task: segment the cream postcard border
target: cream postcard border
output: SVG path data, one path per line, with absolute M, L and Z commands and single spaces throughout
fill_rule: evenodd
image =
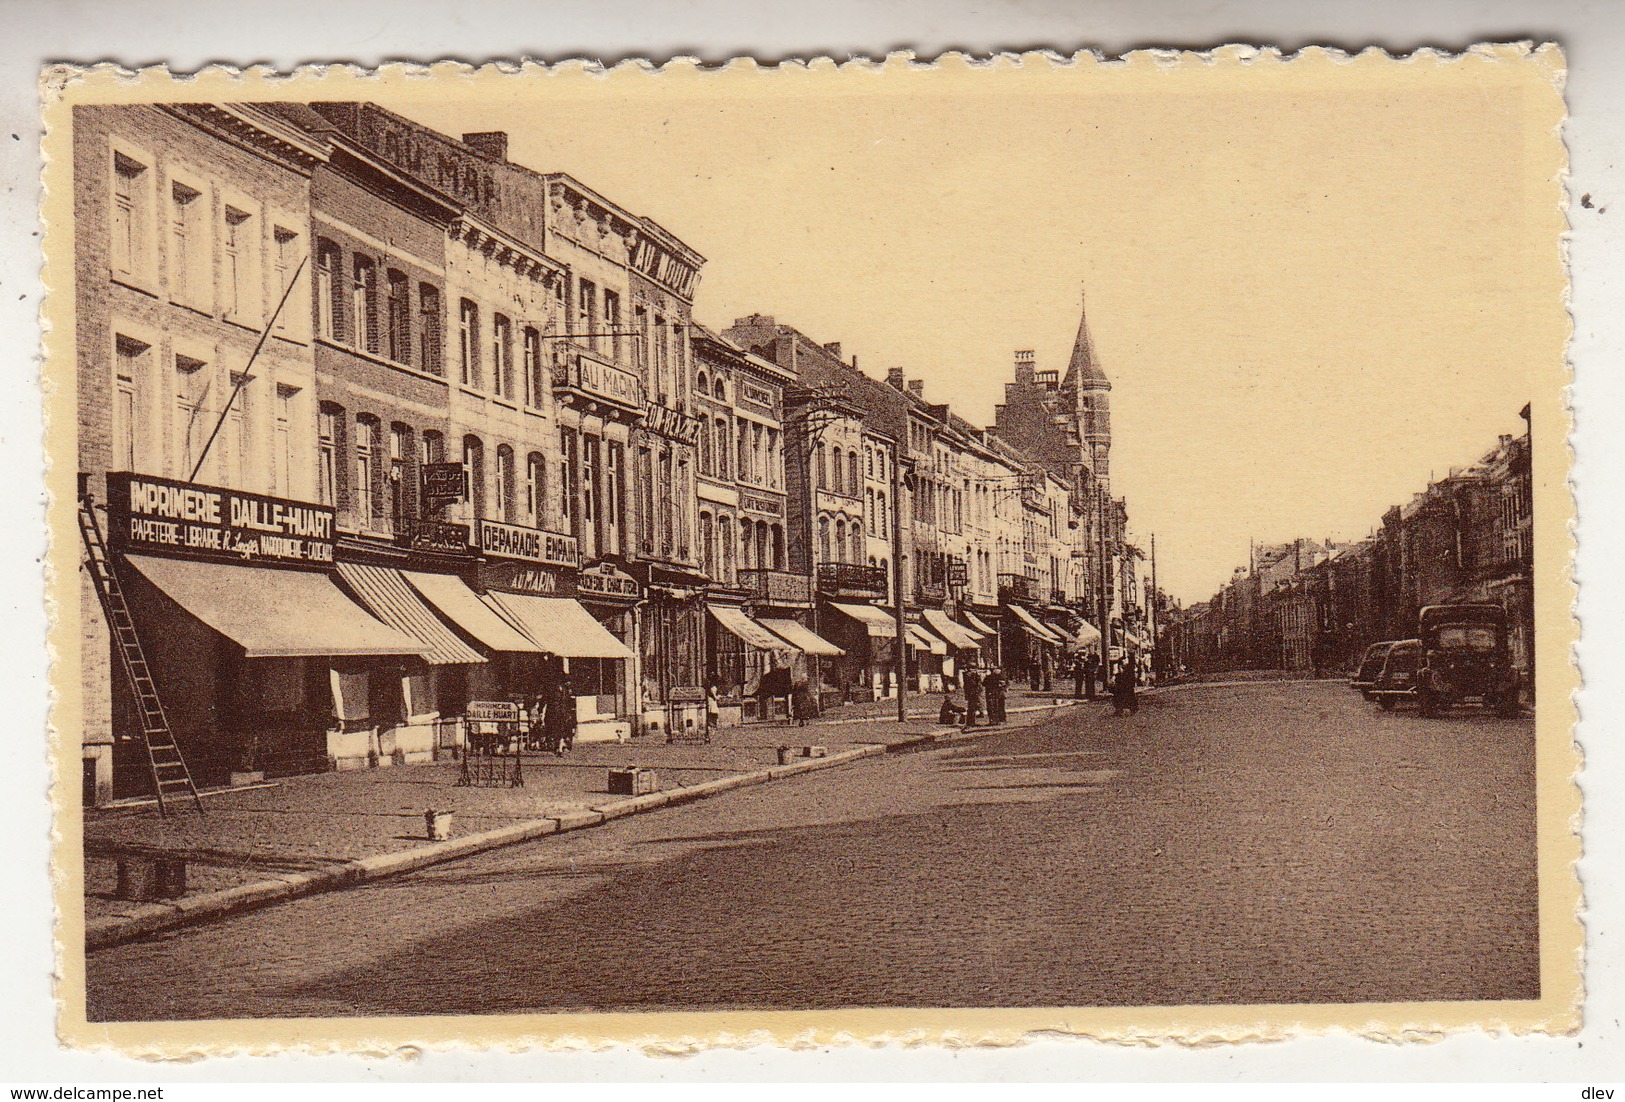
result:
M 826 58 L 762 68 L 746 58 L 715 68 L 680 59 L 659 68 L 627 61 L 609 70 L 583 63 L 387 65 L 373 71 L 347 66 L 303 66 L 292 74 L 213 67 L 182 77 L 157 67 L 134 72 L 109 65 L 49 68 L 44 78 L 44 365 L 50 546 L 46 562 L 50 623 L 58 1029 L 63 1044 L 157 1059 L 294 1050 L 384 1054 L 424 1048 L 594 1048 L 615 1044 L 666 1052 L 767 1043 L 798 1047 L 838 1044 L 1016 1044 L 1029 1034 L 1067 1034 L 1131 1044 L 1203 1044 L 1340 1031 L 1389 1040 L 1425 1040 L 1458 1030 L 1569 1033 L 1580 1027 L 1584 932 L 1580 922 L 1578 750 L 1573 739 L 1579 671 L 1572 658 L 1580 627 L 1574 617 L 1573 553 L 1567 308 L 1563 56 L 1554 45 L 1480 45 L 1458 55 L 1424 50 L 1397 60 L 1374 48 L 1355 55 L 1311 47 L 1292 55 L 1232 45 L 1203 54 L 1139 50 L 1120 59 L 1034 53 L 979 60 L 952 53 L 928 63 L 903 55 L 838 64 Z M 681 95 L 701 81 L 747 97 L 763 81 L 823 86 L 828 95 L 861 95 L 869 79 L 916 82 L 921 91 L 941 92 L 996 79 L 1012 90 L 1074 86 L 1118 90 L 1155 81 L 1170 89 L 1181 80 L 1246 79 L 1249 92 L 1338 81 L 1354 73 L 1399 95 L 1419 87 L 1438 66 L 1472 66 L 1476 80 L 1525 90 L 1524 199 L 1550 307 L 1528 317 L 1533 436 L 1537 689 L 1540 999 L 1510 1002 L 954 1010 L 920 1009 L 523 1015 L 480 1017 L 236 1020 L 148 1023 L 86 1023 L 83 989 L 82 814 L 77 799 L 80 684 L 75 496 L 76 484 L 71 112 L 74 105 L 227 99 L 364 99 L 388 81 L 393 96 L 490 97 L 527 80 L 615 82 L 622 94 L 646 97 Z

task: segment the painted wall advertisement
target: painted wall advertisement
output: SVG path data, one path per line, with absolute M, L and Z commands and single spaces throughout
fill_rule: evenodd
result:
M 124 552 L 165 554 L 260 563 L 331 567 L 334 560 L 334 510 L 327 506 L 270 497 L 222 487 L 209 486 L 123 472 L 107 474 L 109 541 Z

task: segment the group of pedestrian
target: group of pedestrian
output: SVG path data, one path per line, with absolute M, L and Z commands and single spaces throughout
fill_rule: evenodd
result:
M 573 748 L 577 725 L 576 703 L 572 685 L 568 674 L 560 674 L 533 694 L 527 707 L 528 719 L 528 741 L 530 746 L 560 756 Z
M 945 725 L 962 725 L 967 729 L 978 725 L 978 720 L 984 720 L 987 726 L 1003 725 L 1007 720 L 1007 682 L 1002 670 L 995 668 L 971 667 L 964 670 L 961 678 L 964 700 L 963 707 L 956 701 L 951 690 L 945 692 L 939 722 Z
M 1074 683 L 1074 699 L 1096 699 L 1096 685 L 1101 665 L 1099 655 L 1091 651 L 1086 653 L 1073 655 L 1070 665 L 1070 673 Z

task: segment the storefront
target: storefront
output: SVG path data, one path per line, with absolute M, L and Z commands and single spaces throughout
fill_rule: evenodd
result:
M 748 615 L 742 604 L 729 603 L 713 598 L 707 602 L 706 649 L 706 686 L 716 690 L 720 701 L 730 702 L 720 710 L 719 723 L 736 726 L 744 717 L 746 699 L 750 700 L 752 717 L 770 718 L 782 711 L 782 700 L 796 682 L 811 684 L 812 672 L 805 653 Z M 774 690 L 781 680 L 783 692 Z M 775 670 L 786 672 L 775 677 Z
M 1063 648 L 1063 640 L 1026 608 L 1018 604 L 1009 604 L 1004 607 L 1009 614 L 1004 621 L 1005 630 L 1002 637 L 1003 665 L 1012 679 L 1025 679 L 1032 690 L 1049 692 L 1053 687 L 1057 660 Z
M 521 698 L 544 696 L 564 678 L 576 703 L 576 739 L 580 741 L 624 741 L 630 737 L 630 725 L 617 711 L 619 696 L 614 692 L 604 693 L 597 690 L 621 684 L 620 669 L 633 659 L 633 651 L 615 637 L 578 601 L 571 597 L 544 597 L 519 593 L 492 591 L 484 595 L 484 602 L 537 645 L 542 654 L 536 679 Z
M 873 605 L 843 602 L 829 602 L 819 633 L 842 649 L 846 655 L 841 668 L 854 683 L 869 686 L 874 700 L 894 696 L 897 683 L 896 655 L 897 621 L 891 614 Z
M 109 542 L 128 604 L 173 733 L 198 785 L 325 770 L 352 756 L 352 744 L 366 747 L 359 759 L 376 761 L 387 749 L 379 740 L 380 731 L 400 725 L 408 715 L 407 678 L 426 667 L 432 648 L 371 616 L 336 585 L 334 512 L 325 506 L 152 477 L 115 473 L 107 475 Z M 145 791 L 147 771 L 130 687 L 119 683 L 114 688 L 115 795 Z
M 636 728 L 641 709 L 639 695 L 640 679 L 636 657 L 638 649 L 636 611 L 644 594 L 637 580 L 611 562 L 604 561 L 584 568 L 575 577 L 576 598 L 599 624 L 634 656 L 631 660 L 598 659 L 594 689 L 600 695 L 599 712 L 602 717 L 612 714 L 617 725 L 617 737 L 629 738 Z
M 645 599 L 641 606 L 638 630 L 642 726 L 642 733 L 670 738 L 699 737 L 704 731 L 706 594 L 710 579 L 695 572 L 644 561 L 626 564 L 625 570 L 644 587 Z
M 981 635 L 982 659 L 990 665 L 1003 667 L 1003 651 L 998 624 L 1003 621 L 999 608 L 992 606 L 979 606 L 975 607 L 961 606 L 960 616 L 966 626 Z
M 953 621 L 945 612 L 934 609 L 924 609 L 922 614 L 925 624 L 934 636 L 944 643 L 949 654 L 943 664 L 943 674 L 947 684 L 956 685 L 961 683 L 963 670 L 969 666 L 975 666 L 982 663 L 980 635 Z

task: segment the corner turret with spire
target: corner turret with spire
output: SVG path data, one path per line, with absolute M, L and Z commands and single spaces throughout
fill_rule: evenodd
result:
M 1080 318 L 1069 365 L 1061 385 L 1062 392 L 1073 400 L 1080 436 L 1089 453 L 1096 479 L 1104 486 L 1109 486 L 1109 465 L 1111 441 L 1110 398 L 1111 384 L 1100 365 L 1088 326 L 1085 299 L 1080 291 Z

